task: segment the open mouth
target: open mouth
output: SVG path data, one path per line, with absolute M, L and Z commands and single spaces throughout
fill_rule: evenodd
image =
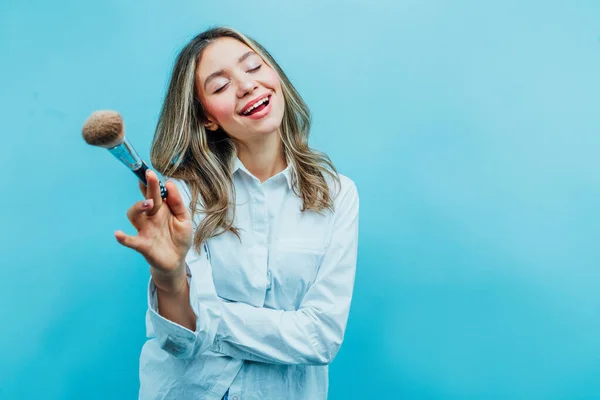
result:
M 250 116 L 255 114 L 265 109 L 269 104 L 271 96 L 270 95 L 252 105 L 251 107 L 241 113 L 242 115 L 246 116 Z

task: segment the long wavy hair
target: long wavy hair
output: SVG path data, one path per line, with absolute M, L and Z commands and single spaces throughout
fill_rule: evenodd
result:
M 276 61 L 260 44 L 236 30 L 228 27 L 215 27 L 198 34 L 181 50 L 176 59 L 156 129 L 150 153 L 152 164 L 164 177 L 178 179 L 186 183 L 190 191 L 192 217 L 199 213 L 205 214 L 194 233 L 194 248 L 199 252 L 203 242 L 208 238 L 230 231 L 240 237 L 238 229 L 234 226 L 235 206 L 235 191 L 233 183 L 233 169 L 237 151 L 233 139 L 221 128 L 213 132 L 205 128 L 206 117 L 203 106 L 196 96 L 195 87 L 195 74 L 204 50 L 214 41 L 223 37 L 234 38 L 245 44 L 256 53 L 272 68 L 278 73 L 285 103 L 283 119 L 279 130 L 286 158 L 291 167 L 294 191 L 302 200 L 302 211 L 316 211 L 333 210 L 333 195 L 327 183 L 326 174 L 339 186 L 340 182 L 336 169 L 327 155 L 309 148 L 308 141 L 311 119 L 308 107 Z

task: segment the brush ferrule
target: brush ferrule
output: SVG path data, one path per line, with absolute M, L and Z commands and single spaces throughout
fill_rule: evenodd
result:
M 132 170 L 138 170 L 142 165 L 142 161 L 132 145 L 128 141 L 126 137 L 122 143 L 112 148 L 108 149 L 109 152 L 129 168 Z

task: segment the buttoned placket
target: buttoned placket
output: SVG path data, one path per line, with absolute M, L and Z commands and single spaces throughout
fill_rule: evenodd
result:
M 266 291 L 270 288 L 270 282 L 268 270 L 268 258 L 269 254 L 268 247 L 268 239 L 270 226 L 270 222 L 268 216 L 267 199 L 265 191 L 260 182 L 255 176 L 247 176 L 250 180 L 250 198 L 252 231 L 254 238 L 251 253 L 255 260 L 259 273 L 256 278 L 264 280 L 258 284 L 264 285 Z

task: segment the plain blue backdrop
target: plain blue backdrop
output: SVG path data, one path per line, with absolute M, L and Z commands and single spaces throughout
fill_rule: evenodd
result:
M 178 50 L 196 33 L 215 24 L 232 25 L 261 42 L 277 59 L 313 110 L 312 146 L 328 152 L 341 172 L 355 180 L 361 197 L 360 249 L 355 294 L 344 345 L 330 369 L 330 399 L 600 399 L 600 4 L 598 0 L 547 1 L 406 0 L 300 1 L 147 1 L 3 0 L 0 4 L 0 156 L 4 193 L 0 198 L 0 399 L 134 399 L 138 389 L 138 357 L 143 343 L 148 269 L 140 255 L 122 247 L 112 237 L 116 228 L 132 232 L 124 212 L 140 197 L 135 177 L 106 151 L 86 145 L 80 135 L 82 123 L 94 109 L 116 109 L 124 116 L 128 136 L 146 160 L 170 70 Z

